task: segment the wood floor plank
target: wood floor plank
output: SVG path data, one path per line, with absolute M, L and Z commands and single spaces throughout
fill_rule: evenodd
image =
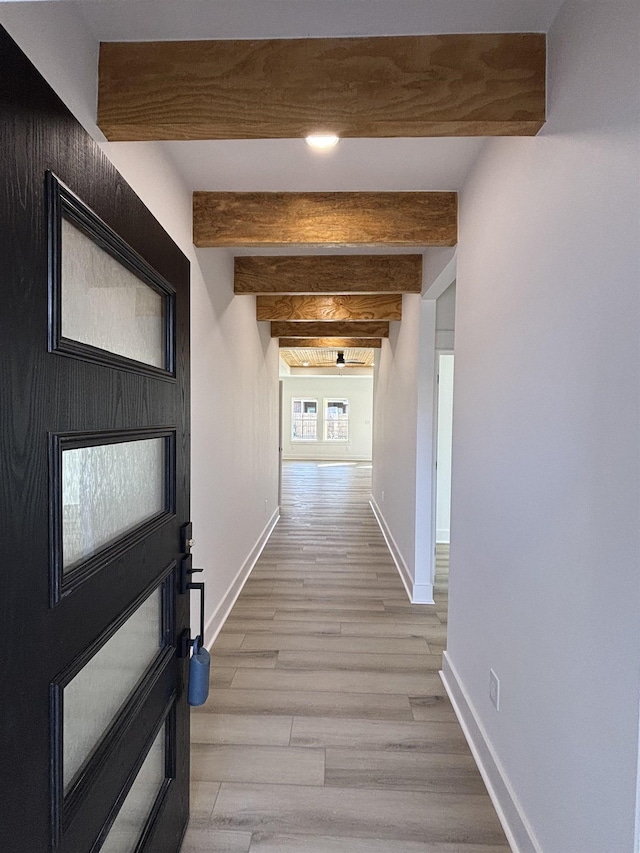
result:
M 235 667 L 217 666 L 212 664 L 210 672 L 210 683 L 213 688 L 222 688 L 230 686 L 236 673 Z
M 189 824 L 180 853 L 249 853 L 252 837 L 251 833 L 247 832 L 222 831 L 213 829 L 208 826 L 202 826 Z
M 193 779 L 214 782 L 241 782 L 287 784 L 306 786 L 313 785 L 322 785 L 324 781 L 324 750 L 289 747 L 248 745 L 193 744 L 191 758 L 191 775 Z
M 389 840 L 348 837 L 270 834 L 258 831 L 252 835 L 250 853 L 510 853 L 510 848 L 506 845 L 486 845 L 431 842 L 418 842 L 393 840 L 391 848 Z
M 445 842 L 493 844 L 503 842 L 504 836 L 487 795 L 470 794 L 435 794 L 428 792 L 396 791 L 284 785 L 252 785 L 233 783 L 222 783 L 210 822 L 216 829 L 326 835 L 332 832 L 338 835 L 409 841 L 431 840 Z
M 417 721 L 456 721 L 456 717 L 450 702 L 444 697 L 440 695 L 426 695 L 424 696 L 412 696 L 409 701 L 411 706 L 413 719 Z
M 229 632 L 224 632 L 219 634 L 214 643 L 213 650 L 232 649 L 240 649 L 245 637 L 245 633 L 238 633 L 234 634 Z
M 388 751 L 396 753 L 440 753 L 469 755 L 469 748 L 457 721 L 445 722 L 394 722 L 374 720 L 337 720 L 329 718 L 294 717 L 290 745 L 320 748 L 357 748 L 363 750 Z
M 207 823 L 211 815 L 216 798 L 220 788 L 220 784 L 216 782 L 205 782 L 192 780 L 190 787 L 190 820 L 192 824 Z
M 437 550 L 436 604 L 412 606 L 369 506 L 371 465 L 304 462 L 284 464 L 281 518 L 212 649 L 212 689 L 208 703 L 192 713 L 193 768 L 196 811 L 187 837 L 189 853 L 220 850 L 270 853 L 508 853 L 509 848 L 438 673 L 446 640 L 448 550 Z
M 404 695 L 371 694 L 292 690 L 274 690 L 240 689 L 236 687 L 232 689 L 219 689 L 212 692 L 207 704 L 207 711 L 214 713 L 269 714 L 288 715 L 331 716 L 349 718 L 397 720 L 412 720 L 413 716 L 408 697 Z
M 429 650 L 425 638 L 398 639 L 394 638 L 326 636 L 318 636 L 302 634 L 261 634 L 249 632 L 243 636 L 242 650 L 255 651 L 265 651 L 269 650 L 284 651 L 342 653 L 365 653 L 402 655 L 407 654 L 427 654 Z
M 237 669 L 232 682 L 233 688 L 238 689 L 293 691 L 310 691 L 344 693 L 365 693 L 405 695 L 446 695 L 441 680 L 437 674 L 390 673 L 363 672 L 357 671 L 346 672 L 329 670 L 309 672 L 273 670 L 244 670 Z
M 441 668 L 441 656 L 421 654 L 362 653 L 299 651 L 282 651 L 278 653 L 277 669 L 309 670 L 320 671 L 328 669 L 365 672 L 412 673 L 438 672 Z
M 271 746 L 289 746 L 293 717 L 289 716 L 248 715 L 232 714 L 213 714 L 198 708 L 191 716 L 191 743 L 196 744 L 206 743 L 217 744 L 235 744 Z
M 222 633 L 233 632 L 244 632 L 249 633 L 253 636 L 259 633 L 269 633 L 274 632 L 278 635 L 289 634 L 316 636 L 320 637 L 340 635 L 340 621 L 305 621 L 301 624 L 290 624 L 290 621 L 284 621 L 276 622 L 272 620 L 241 618 L 236 619 L 233 612 L 226 623 Z
M 371 788 L 449 793 L 484 794 L 486 790 L 472 755 L 445 754 L 428 754 L 413 752 L 394 753 L 371 750 L 347 749 L 326 749 L 325 785 L 341 787 Z
M 360 618 L 349 618 L 341 623 L 341 635 L 356 637 L 378 637 L 382 636 L 400 638 L 422 638 L 428 642 L 442 625 L 435 615 L 431 621 L 426 617 L 414 619 L 414 621 L 390 617 L 379 619 L 362 617 Z M 280 620 L 284 618 L 277 611 L 276 619 Z
M 262 569 L 256 568 L 252 574 L 261 579 L 276 580 L 287 580 L 291 575 L 304 581 L 313 580 L 326 584 L 330 584 L 337 581 L 341 582 L 361 581 L 374 583 L 379 580 L 378 573 L 373 571 L 342 571 L 320 570 L 307 566 L 307 569 L 291 568 L 287 570 L 281 569 Z
M 277 653 L 268 651 L 250 651 L 231 649 L 219 649 L 214 646 L 211 655 L 211 662 L 213 667 L 239 667 L 262 668 L 275 668 L 277 661 Z
M 315 597 L 304 594 L 300 596 L 284 595 L 265 596 L 269 606 L 277 605 L 277 609 L 272 611 L 275 619 L 276 614 L 289 613 L 297 611 L 312 612 L 329 612 L 334 613 L 342 611 L 351 612 L 365 611 L 371 613 L 385 613 L 385 608 L 381 598 L 366 598 L 362 599 L 358 597 L 330 598 Z M 248 595 L 244 600 L 241 614 L 253 607 L 255 611 L 260 611 L 262 607 L 260 600 L 261 596 L 253 597 Z

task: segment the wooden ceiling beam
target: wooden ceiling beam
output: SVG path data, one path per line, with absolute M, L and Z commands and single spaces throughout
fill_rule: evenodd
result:
M 389 337 L 389 321 L 365 321 L 355 322 L 351 321 L 299 322 L 281 321 L 271 323 L 271 338 L 304 338 L 337 337 L 372 338 Z
M 344 137 L 390 137 L 535 135 L 545 122 L 545 35 L 540 33 L 464 34 L 371 37 L 101 43 L 99 63 L 98 124 L 109 141 L 213 139 L 300 138 L 312 133 L 332 132 Z
M 452 246 L 457 243 L 457 193 L 450 192 L 197 192 L 193 196 L 193 236 L 196 247 L 248 247 L 294 245 L 329 246 L 335 247 L 352 245 L 385 246 Z
M 256 313 L 258 321 L 321 321 L 344 320 L 354 321 L 377 320 L 401 320 L 402 312 L 402 294 L 383 294 L 377 295 L 359 294 L 342 296 L 290 295 L 260 295 L 256 297 Z
M 333 349 L 364 348 L 381 348 L 381 338 L 357 338 L 335 337 L 319 337 L 315 338 L 279 338 L 279 348 L 312 348 Z
M 397 255 L 327 255 L 305 256 L 254 256 L 236 257 L 234 263 L 234 293 L 239 294 L 299 294 L 303 293 L 334 294 L 363 293 L 420 293 L 422 286 L 422 254 Z

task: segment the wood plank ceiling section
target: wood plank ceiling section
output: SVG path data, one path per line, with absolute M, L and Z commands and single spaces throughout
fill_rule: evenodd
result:
M 332 132 L 346 138 L 385 137 L 535 135 L 545 122 L 545 35 L 537 33 L 471 34 L 309 39 L 140 42 L 103 43 L 100 48 L 98 109 L 98 124 L 109 141 L 162 140 L 300 138 L 312 133 Z
M 254 256 L 236 257 L 234 267 L 234 294 L 331 294 L 420 293 L 422 285 L 422 255 L 416 254 L 398 255 L 331 255 L 309 256 Z
M 336 350 L 357 349 L 372 349 L 381 347 L 381 338 L 351 338 L 327 337 L 325 338 L 279 338 L 279 344 L 280 348 L 309 349 L 319 348 Z
M 280 354 L 285 363 L 294 368 L 328 368 L 335 368 L 338 352 L 342 352 L 345 360 L 345 367 L 373 367 L 375 358 L 374 348 L 306 348 L 282 349 Z
M 195 192 L 193 196 L 193 238 L 197 248 L 232 247 L 269 247 L 289 245 L 327 246 L 331 247 L 350 246 L 396 247 L 453 246 L 457 241 L 457 193 L 451 192 Z

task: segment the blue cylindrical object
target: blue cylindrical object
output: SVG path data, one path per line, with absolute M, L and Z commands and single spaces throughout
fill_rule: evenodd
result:
M 188 703 L 192 706 L 201 706 L 206 702 L 209 692 L 210 664 L 210 656 L 208 650 L 202 646 L 202 640 L 201 636 L 197 636 L 193 645 L 193 653 L 190 659 L 189 672 L 188 695 Z

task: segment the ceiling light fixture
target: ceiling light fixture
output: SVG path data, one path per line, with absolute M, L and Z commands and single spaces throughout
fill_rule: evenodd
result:
M 336 361 L 336 365 L 337 367 L 341 367 L 345 366 L 345 363 L 344 352 L 339 350 Z
M 334 134 L 313 134 L 307 136 L 305 140 L 310 147 L 319 150 L 326 150 L 334 147 L 339 142 L 339 137 Z

